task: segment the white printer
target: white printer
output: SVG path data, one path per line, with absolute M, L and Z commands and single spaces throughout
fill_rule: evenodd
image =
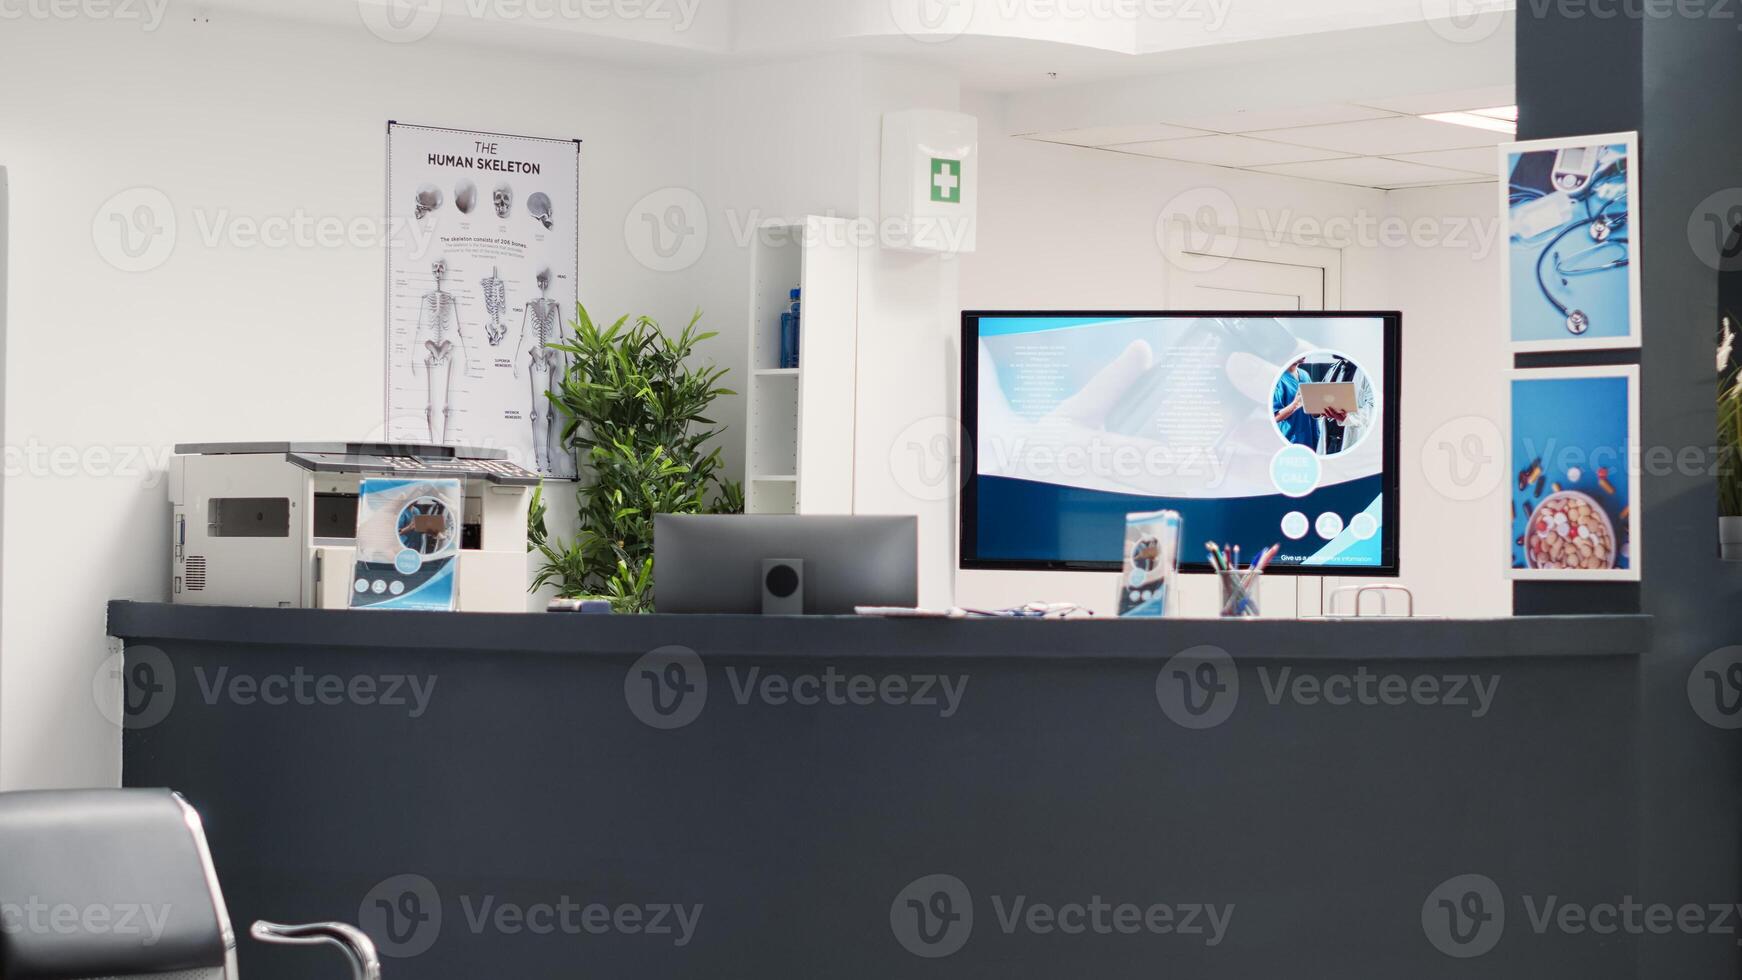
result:
M 539 484 L 538 474 L 507 461 L 505 451 L 426 445 L 279 442 L 177 445 L 169 466 L 168 490 L 172 512 L 172 598 L 175 603 L 306 608 L 347 608 L 351 583 L 360 481 L 367 477 L 461 479 L 465 496 L 457 587 L 461 611 L 527 611 L 527 521 L 532 489 Z

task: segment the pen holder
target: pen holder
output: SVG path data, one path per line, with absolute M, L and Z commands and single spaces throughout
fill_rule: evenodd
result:
M 1258 597 L 1261 572 L 1251 570 L 1229 571 L 1218 571 L 1220 603 L 1218 608 L 1220 616 L 1234 618 L 1258 617 L 1260 613 Z

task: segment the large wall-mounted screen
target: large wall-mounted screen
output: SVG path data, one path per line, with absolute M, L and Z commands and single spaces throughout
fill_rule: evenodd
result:
M 1183 515 L 1185 567 L 1205 569 L 1204 542 L 1239 546 L 1247 557 L 1279 544 L 1271 572 L 1384 576 L 1397 574 L 1399 314 L 1394 312 L 967 312 L 963 314 L 963 420 L 974 446 L 964 456 L 961 565 L 966 568 L 1118 570 L 1126 513 L 1168 508 Z

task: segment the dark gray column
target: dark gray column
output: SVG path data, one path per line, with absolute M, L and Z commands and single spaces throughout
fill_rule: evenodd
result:
M 1697 252 L 1691 233 L 1706 230 L 1707 211 L 1728 220 L 1727 209 L 1742 202 L 1742 11 L 1721 3 L 1655 4 L 1524 0 L 1518 14 L 1518 86 L 1521 139 L 1636 129 L 1641 133 L 1641 204 L 1643 218 L 1632 234 L 1643 277 L 1642 443 L 1710 461 L 1715 432 L 1714 333 L 1720 313 L 1718 268 Z M 1716 477 L 1699 465 L 1666 472 L 1646 471 L 1641 502 L 1644 580 L 1640 589 L 1518 586 L 1518 611 L 1643 611 L 1656 615 L 1658 641 L 1642 664 L 1640 769 L 1642 780 L 1641 899 L 1677 903 L 1733 903 L 1740 898 L 1742 795 L 1738 790 L 1739 734 L 1707 725 L 1693 710 L 1692 699 L 1734 689 L 1688 687 L 1702 656 L 1742 640 L 1742 566 L 1716 559 Z M 1739 968 L 1737 936 L 1687 935 L 1679 931 L 1638 942 L 1640 977 L 1735 977 Z

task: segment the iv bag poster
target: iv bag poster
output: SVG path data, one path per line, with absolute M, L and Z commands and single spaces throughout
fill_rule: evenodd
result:
M 1517 371 L 1510 373 L 1512 480 L 1508 482 L 1510 557 L 1509 577 L 1520 579 L 1635 581 L 1640 577 L 1637 446 L 1638 418 L 1638 375 L 1635 367 L 1583 367 Z
M 1503 293 L 1508 310 L 1510 348 L 1515 352 L 1639 347 L 1641 336 L 1640 266 L 1630 233 L 1638 224 L 1637 136 L 1631 133 L 1516 143 L 1499 148 L 1506 254 L 1502 263 Z
M 353 579 L 350 608 L 445 611 L 457 609 L 457 573 L 464 503 L 462 484 L 458 479 L 409 480 L 365 478 L 360 485 Z
M 403 125 L 388 124 L 388 220 L 393 233 L 389 248 L 386 313 L 386 432 L 389 440 L 507 450 L 512 461 L 555 479 L 575 477 L 573 455 L 560 450 L 561 425 L 545 392 L 559 386 L 566 357 L 547 345 L 568 340 L 577 299 L 579 142 Z

